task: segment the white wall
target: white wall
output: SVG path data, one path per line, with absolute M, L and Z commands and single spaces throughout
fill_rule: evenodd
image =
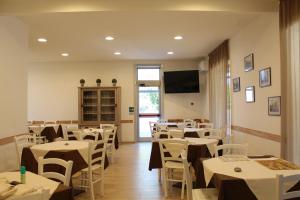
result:
M 240 77 L 241 85 L 241 91 L 232 93 L 232 124 L 234 125 L 280 135 L 280 117 L 276 116 L 268 116 L 268 96 L 281 96 L 280 87 L 280 57 L 279 34 L 279 26 L 278 13 L 271 13 L 267 14 L 263 14 L 255 19 L 238 33 L 230 39 L 230 53 L 232 78 Z M 280 143 L 245 134 L 234 131 L 236 142 L 245 142 L 249 143 L 250 147 L 249 149 L 251 154 L 274 154 L 278 156 L 280 155 Z M 259 70 L 267 67 L 271 67 L 272 81 L 272 87 L 259 88 Z M 244 72 L 243 65 L 243 58 L 251 53 L 254 53 L 254 63 L 255 67 L 253 71 L 248 72 Z M 255 86 L 256 99 L 255 103 L 245 103 L 245 86 Z
M 164 71 L 174 70 L 197 69 L 197 61 L 111 61 L 109 62 L 58 62 L 36 63 L 31 63 L 28 76 L 28 120 L 49 120 L 78 119 L 78 93 L 77 88 L 79 85 L 79 80 L 83 77 L 86 81 L 86 86 L 91 86 L 96 85 L 95 80 L 100 77 L 102 81 L 102 86 L 110 86 L 112 77 L 118 80 L 117 85 L 122 86 L 121 103 L 122 109 L 121 120 L 134 120 L 134 115 L 128 113 L 128 106 L 135 106 L 135 86 L 136 72 L 135 70 L 136 64 L 161 64 Z M 203 117 L 207 118 L 208 109 L 206 101 L 205 85 L 203 91 L 199 94 L 188 94 L 164 95 L 163 107 L 164 109 L 164 114 L 166 118 L 196 118 Z M 135 141 L 134 128 L 135 124 L 127 124 L 122 124 L 122 141 Z M 189 105 L 190 102 L 195 102 L 194 106 Z
M 27 65 L 25 59 L 27 48 L 27 29 L 25 25 L 15 17 L 0 17 L 0 89 L 1 93 L 0 100 L 0 109 L 1 113 L 0 118 L 0 139 L 25 132 L 26 131 L 27 117 Z M 7 169 L 14 169 L 16 166 L 16 154 L 14 146 L 10 144 L 11 145 L 4 145 L 0 146 L 1 151 L 0 158 L 0 171 Z

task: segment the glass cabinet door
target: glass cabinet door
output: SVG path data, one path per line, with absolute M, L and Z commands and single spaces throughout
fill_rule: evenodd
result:
M 83 90 L 82 93 L 82 116 L 83 121 L 88 122 L 93 122 L 98 121 L 98 91 L 96 90 Z
M 116 118 L 116 90 L 112 89 L 113 90 L 101 90 L 100 93 L 100 104 L 101 108 L 100 115 L 100 121 L 104 123 L 107 122 L 107 123 L 110 122 L 110 123 L 115 122 Z

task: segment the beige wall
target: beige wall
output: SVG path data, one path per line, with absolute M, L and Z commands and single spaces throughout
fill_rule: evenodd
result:
M 26 131 L 27 115 L 27 70 L 25 58 L 27 49 L 27 29 L 25 25 L 15 17 L 0 17 L 0 89 L 1 93 L 0 102 L 0 109 L 1 113 L 0 118 L 0 139 L 3 138 L 25 132 Z M 0 160 L 0 172 L 7 169 L 14 170 L 17 166 L 16 154 L 14 146 L 10 144 L 0 146 L 1 151 Z
M 91 86 L 96 85 L 95 80 L 100 77 L 102 81 L 102 86 L 110 86 L 112 77 L 118 80 L 117 85 L 122 87 L 121 103 L 122 109 L 121 120 L 134 120 L 134 115 L 128 113 L 128 106 L 135 106 L 135 83 L 136 75 L 135 68 L 136 64 L 161 64 L 163 70 L 174 70 L 197 69 L 197 61 L 112 61 L 110 62 L 59 62 L 37 63 L 32 63 L 29 69 L 28 78 L 28 120 L 46 120 L 69 119 L 78 119 L 78 93 L 77 88 L 79 85 L 79 80 L 83 77 L 86 81 L 86 86 Z M 164 116 L 168 118 L 186 118 L 207 117 L 208 110 L 205 106 L 206 104 L 206 92 L 205 85 L 203 85 L 203 91 L 199 94 L 181 94 L 163 95 L 163 106 Z M 135 124 L 122 124 L 122 141 L 135 141 Z M 194 106 L 189 105 L 190 102 L 195 102 Z
M 279 35 L 279 28 L 278 13 L 272 13 L 270 14 L 264 14 L 258 17 L 230 39 L 230 53 L 232 74 L 232 78 L 240 77 L 241 83 L 241 91 L 232 93 L 232 125 L 263 131 L 275 134 L 280 134 L 280 117 L 276 116 L 268 116 L 268 97 L 273 96 L 280 96 L 280 58 Z M 249 150 L 251 154 L 271 154 L 280 155 L 280 146 L 279 142 L 275 142 L 242 133 L 234 132 L 236 142 L 245 142 L 249 143 L 250 148 Z M 259 88 L 259 78 L 258 74 L 260 70 L 267 67 L 271 67 L 272 81 L 272 87 Z M 251 53 L 254 53 L 254 58 L 255 70 L 248 72 L 244 72 L 243 65 L 243 58 Z M 245 103 L 245 86 L 255 86 L 256 99 L 255 103 Z

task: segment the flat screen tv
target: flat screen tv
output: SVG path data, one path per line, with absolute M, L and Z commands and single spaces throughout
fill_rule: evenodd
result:
M 164 81 L 165 93 L 198 93 L 200 92 L 199 81 L 199 71 L 197 70 L 191 70 L 187 71 L 172 71 L 164 72 Z

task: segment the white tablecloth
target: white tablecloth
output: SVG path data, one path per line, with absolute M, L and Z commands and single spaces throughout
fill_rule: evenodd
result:
M 212 158 L 203 162 L 204 172 L 206 184 L 208 185 L 212 177 L 215 173 L 221 174 L 237 178 L 243 179 L 247 184 L 251 190 L 259 200 L 269 200 L 276 199 L 276 174 L 290 175 L 295 174 L 299 174 L 300 170 L 271 170 L 255 161 L 256 160 L 243 161 L 225 162 L 218 158 Z M 242 170 L 242 172 L 235 172 L 234 169 L 236 167 L 240 167 Z M 291 187 L 292 185 L 288 186 Z
M 50 195 L 47 199 L 51 198 L 50 197 L 55 191 L 59 185 L 59 183 L 46 178 L 32 173 L 30 172 L 26 172 L 26 181 L 25 185 L 21 184 L 19 189 L 18 189 L 17 188 L 17 192 L 8 198 L 9 199 L 13 199 L 17 197 L 20 192 L 18 192 L 18 190 L 23 190 L 22 191 L 22 192 L 29 191 L 37 191 L 43 189 L 50 191 Z M 7 179 L 10 182 L 15 181 L 20 182 L 20 173 L 18 172 L 2 172 L 4 173 L 0 173 L 0 179 L 5 178 L 3 179 Z M 31 200 L 35 200 L 33 197 Z M 21 199 L 23 198 L 18 198 Z
M 49 143 L 43 144 L 35 145 L 31 147 L 30 148 L 36 160 L 38 160 L 39 157 L 43 157 L 50 151 L 63 151 L 78 150 L 78 151 L 84 160 L 88 163 L 88 154 L 89 142 L 87 141 L 58 141 L 56 142 Z
M 81 129 L 74 131 L 73 130 L 73 135 L 75 136 L 77 140 L 81 140 L 81 136 L 79 136 L 83 133 L 97 132 L 100 133 L 102 138 L 103 138 L 103 134 L 104 130 L 103 129 L 89 128 L 87 129 Z

